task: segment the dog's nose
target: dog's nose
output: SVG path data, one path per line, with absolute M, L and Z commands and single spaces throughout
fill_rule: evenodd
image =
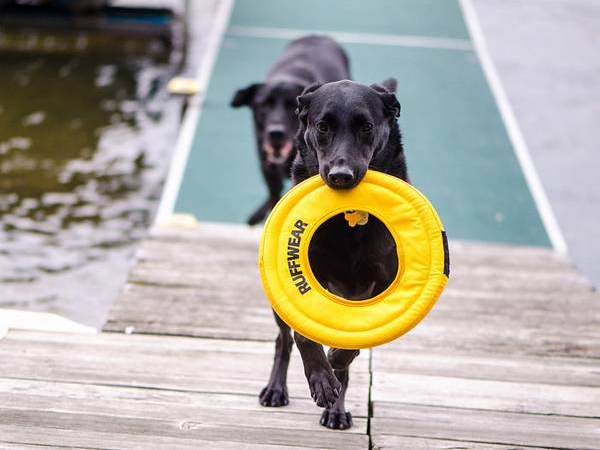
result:
M 283 145 L 286 137 L 285 134 L 285 128 L 280 125 L 272 125 L 267 128 L 267 132 L 269 140 L 274 144 L 279 144 Z
M 349 167 L 344 165 L 345 166 L 336 166 L 332 168 L 328 175 L 328 180 L 330 184 L 336 187 L 342 188 L 351 186 L 355 179 L 354 173 Z

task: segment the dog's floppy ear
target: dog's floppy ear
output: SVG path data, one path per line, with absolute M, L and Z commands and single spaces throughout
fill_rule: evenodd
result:
M 385 111 L 388 116 L 396 118 L 400 116 L 400 104 L 395 94 L 397 86 L 397 81 L 393 78 L 388 78 L 380 84 L 374 84 L 370 86 L 373 89 L 378 93 L 383 102 Z
M 318 83 L 313 83 L 315 84 L 310 85 L 304 89 L 301 95 L 297 97 L 297 101 L 298 105 L 296 110 L 296 114 L 297 114 L 301 122 L 305 122 L 307 113 L 307 108 L 309 105 L 314 92 L 322 85 Z
M 231 101 L 231 106 L 237 108 L 243 106 L 250 106 L 258 90 L 264 84 L 260 83 L 254 83 L 245 88 L 237 90 Z

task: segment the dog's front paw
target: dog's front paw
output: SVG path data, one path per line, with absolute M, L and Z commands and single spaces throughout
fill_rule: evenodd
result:
M 247 221 L 247 224 L 251 226 L 255 225 L 259 223 L 263 220 L 266 215 L 266 212 L 261 208 L 258 210 L 249 217 Z
M 353 426 L 352 416 L 350 412 L 340 411 L 336 409 L 332 408 L 333 409 L 327 409 L 323 412 L 320 420 L 320 424 L 328 428 L 333 429 L 347 429 Z
M 339 397 L 342 386 L 335 376 L 332 371 L 319 371 L 317 372 L 313 372 L 309 377 L 309 384 L 311 395 L 316 404 L 321 407 L 332 408 Z
M 287 389 L 287 387 L 276 384 L 269 383 L 261 392 L 259 396 L 259 401 L 262 406 L 272 407 L 276 407 L 285 406 L 289 404 L 289 399 Z

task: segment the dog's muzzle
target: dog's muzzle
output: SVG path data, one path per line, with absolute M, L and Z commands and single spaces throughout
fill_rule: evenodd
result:
M 265 153 L 267 161 L 271 163 L 277 164 L 281 164 L 285 162 L 289 157 L 293 147 L 293 143 L 290 141 L 286 141 L 280 149 L 275 149 L 271 143 L 267 142 L 263 145 L 263 149 Z

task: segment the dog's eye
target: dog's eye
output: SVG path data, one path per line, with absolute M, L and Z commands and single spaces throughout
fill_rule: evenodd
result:
M 316 125 L 317 130 L 322 133 L 326 133 L 329 131 L 329 127 L 327 123 L 323 121 L 319 122 Z
M 371 123 L 366 123 L 364 124 L 363 124 L 360 130 L 362 133 L 366 133 L 371 132 L 373 128 L 373 124 Z

